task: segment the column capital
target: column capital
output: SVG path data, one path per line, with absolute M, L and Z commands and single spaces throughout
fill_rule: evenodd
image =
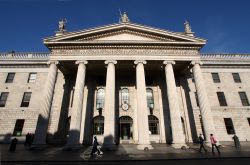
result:
M 168 65 L 166 64 L 170 64 L 174 65 L 175 63 L 175 61 L 168 60 L 166 60 L 162 62 L 164 63 L 162 64 Z
M 117 64 L 117 61 L 115 60 L 107 60 L 103 63 L 108 64 L 110 63 Z
M 88 64 L 88 61 L 84 60 L 79 60 L 74 63 L 76 64 L 81 64 L 79 63 Z
M 138 60 L 134 61 L 134 65 L 135 63 L 136 65 L 140 63 L 145 64 L 147 64 L 147 61 L 143 60 Z
M 57 65 L 59 64 L 59 61 L 49 61 L 48 60 L 47 65 L 49 65 L 53 63 Z
M 203 65 L 203 62 L 199 61 L 191 61 L 191 64 L 194 65 L 196 64 Z

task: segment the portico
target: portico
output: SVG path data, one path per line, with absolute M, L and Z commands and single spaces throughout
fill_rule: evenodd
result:
M 66 148 L 73 148 L 78 147 L 83 143 L 91 143 L 93 136 L 97 136 L 98 140 L 102 142 L 104 146 L 110 147 L 120 143 L 133 143 L 138 145 L 137 149 L 152 149 L 151 142 L 162 143 L 172 143 L 174 147 L 180 148 L 193 139 L 189 118 L 185 114 L 188 110 L 182 100 L 187 99 L 183 96 L 182 83 L 181 78 L 189 75 L 194 74 L 195 83 L 197 90 L 199 102 L 201 105 L 202 118 L 207 138 L 208 133 L 215 130 L 213 125 L 209 124 L 211 121 L 211 115 L 204 85 L 202 85 L 202 77 L 199 62 L 200 61 L 199 50 L 207 41 L 195 37 L 189 28 L 185 33 L 176 33 L 130 23 L 125 21 L 120 23 L 83 31 L 68 33 L 64 31 L 60 31 L 55 37 L 45 38 L 44 43 L 51 51 L 50 62 L 57 61 L 57 65 L 54 63 L 50 64 L 50 68 L 46 84 L 50 84 L 50 88 L 45 88 L 45 95 L 43 96 L 47 104 L 51 105 L 53 101 L 52 97 L 55 86 L 56 73 L 57 69 L 65 77 L 69 78 L 68 90 L 63 92 L 69 96 L 69 106 L 66 113 L 70 121 L 68 127 L 68 134 L 65 134 L 66 144 Z M 43 125 L 37 126 L 37 135 L 42 134 L 46 134 L 49 122 L 47 122 Z M 35 140 L 34 144 L 44 144 L 46 139 L 44 138 L 39 140 Z M 40 108 L 42 113 L 44 110 L 44 103 Z M 50 112 L 50 107 L 48 106 L 45 112 Z M 60 120 L 58 119 L 52 119 L 47 115 L 48 120 Z M 45 129 L 38 129 L 41 127 Z

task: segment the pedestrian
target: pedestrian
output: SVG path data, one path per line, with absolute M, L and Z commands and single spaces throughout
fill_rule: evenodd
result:
M 94 136 L 93 147 L 92 148 L 91 155 L 92 155 L 97 152 L 98 155 L 100 155 L 100 150 L 97 148 L 99 144 L 97 140 L 97 138 L 98 137 Z
M 214 146 L 216 148 L 219 154 L 220 154 L 220 151 L 217 145 L 216 146 L 217 141 L 213 135 L 214 134 L 210 134 L 210 139 L 212 147 L 212 151 L 214 154 Z
M 202 148 L 203 148 L 206 153 L 207 151 L 207 150 L 204 146 L 204 139 L 202 134 L 200 134 L 199 137 L 199 141 L 200 145 L 199 152 L 201 152 Z
M 240 148 L 240 143 L 239 139 L 236 135 L 235 133 L 234 136 L 231 138 L 234 140 L 235 148 Z
M 14 152 L 16 148 L 16 145 L 18 141 L 17 138 L 13 138 L 15 139 L 12 139 L 10 146 L 9 151 Z

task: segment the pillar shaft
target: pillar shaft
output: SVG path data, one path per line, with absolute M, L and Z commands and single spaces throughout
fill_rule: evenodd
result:
M 80 143 L 80 133 L 82 116 L 83 100 L 83 95 L 85 80 L 86 71 L 86 67 L 87 61 L 78 61 L 75 63 L 79 65 L 78 66 L 76 81 L 75 85 L 74 98 L 73 103 L 71 116 L 70 127 L 69 137 L 67 143 L 67 145 L 79 145 Z
M 49 116 L 52 102 L 53 94 L 55 86 L 56 79 L 57 75 L 57 71 L 58 69 L 56 65 L 59 62 L 55 61 L 51 61 L 50 63 L 49 70 L 46 82 L 45 83 L 44 90 L 40 106 L 40 114 L 39 114 L 36 128 L 35 135 L 33 143 L 35 145 L 41 145 L 46 144 L 47 129 L 48 129 Z
M 144 64 L 146 64 L 146 61 L 135 61 L 135 64 L 137 64 L 136 69 L 136 82 L 137 100 L 137 115 L 138 133 L 138 145 L 139 143 L 138 149 L 143 149 L 146 147 L 151 148 L 150 144 L 149 135 L 148 116 L 147 102 L 146 89 L 145 79 Z
M 107 67 L 106 84 L 105 95 L 104 116 L 104 145 L 111 145 L 115 144 L 115 64 L 118 62 L 116 61 L 105 61 L 105 64 L 109 65 Z
M 210 105 L 208 99 L 206 90 L 204 84 L 202 76 L 202 73 L 200 68 L 200 64 L 196 62 L 192 62 L 194 66 L 193 67 L 193 74 L 195 82 L 196 89 L 198 97 L 199 106 L 200 108 L 201 114 L 204 130 L 204 135 L 206 139 L 206 141 L 209 141 L 210 133 L 215 134 L 215 130 L 214 123 L 212 117 Z
M 165 69 L 166 81 L 167 87 L 167 91 L 169 106 L 170 115 L 172 134 L 172 143 L 175 144 L 184 144 L 185 142 L 185 138 L 183 132 L 181 120 L 180 110 L 178 100 L 179 100 L 178 97 L 176 87 L 175 79 L 172 65 L 175 63 L 172 61 L 164 61 L 164 64 L 166 64 Z

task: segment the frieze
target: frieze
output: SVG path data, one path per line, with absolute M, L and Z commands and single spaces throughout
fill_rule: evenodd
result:
M 199 52 L 196 50 L 190 50 L 170 49 L 81 49 L 77 50 L 73 49 L 56 49 L 52 50 L 52 55 L 55 56 L 60 56 L 75 55 L 79 56 L 80 55 L 93 55 L 97 56 L 106 55 L 117 55 L 121 56 L 125 55 L 142 56 L 149 55 L 151 56 L 158 55 L 183 56 L 190 56 L 199 55 Z

